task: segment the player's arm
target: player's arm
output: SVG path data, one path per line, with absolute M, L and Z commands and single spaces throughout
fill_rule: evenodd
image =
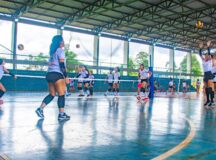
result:
M 11 73 L 6 67 L 3 67 L 4 72 L 12 76 L 12 77 L 16 78 L 15 74 Z

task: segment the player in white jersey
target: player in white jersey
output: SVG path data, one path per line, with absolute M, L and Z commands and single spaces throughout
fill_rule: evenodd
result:
M 216 55 L 213 55 L 212 58 L 212 62 L 213 64 L 212 69 L 212 73 L 214 76 L 213 82 L 214 84 L 214 92 L 216 92 Z
M 209 106 L 215 105 L 214 104 L 214 82 L 213 84 L 214 75 L 212 73 L 212 65 L 213 67 L 212 58 L 210 52 L 210 48 L 208 48 L 208 50 L 207 55 L 206 53 L 204 57 L 202 54 L 202 49 L 200 49 L 200 53 L 199 51 L 200 56 L 202 59 L 203 68 L 204 72 L 204 85 L 206 96 L 206 103 L 204 103 L 204 106 L 208 105 Z
M 175 84 L 174 86 L 174 81 L 171 77 L 168 85 L 168 91 L 171 92 L 171 95 L 174 95 L 174 90 Z
M 83 82 L 83 78 L 84 80 L 82 73 L 82 69 L 80 68 L 78 68 L 78 72 L 76 77 L 77 79 L 77 84 L 79 95 L 79 97 L 85 96 L 84 95 L 82 86 Z
M 73 92 L 75 92 L 75 87 L 74 89 L 75 85 L 75 80 L 76 79 L 72 78 L 70 80 L 70 93 Z
M 1 80 L 3 76 L 4 73 L 6 73 L 14 77 L 15 80 L 16 78 L 16 76 L 10 72 L 10 71 L 6 69 L 5 65 L 5 61 L 2 59 L 0 59 L 0 105 L 3 104 L 3 100 L 1 99 L 5 93 L 6 91 L 5 87 L 4 86 L 1 82 Z
M 107 96 L 110 92 L 111 93 L 113 89 L 113 83 L 114 77 L 112 71 L 112 70 L 111 68 L 108 74 L 107 73 L 106 81 L 108 85 L 108 88 L 105 94 L 103 95 Z
M 117 66 L 114 70 L 113 79 L 114 77 L 113 84 L 113 91 L 115 96 L 118 96 L 119 94 L 119 87 L 120 81 L 119 81 L 121 77 L 119 72 L 120 72 L 119 66 L 118 68 Z
M 93 93 L 94 89 L 93 91 L 94 87 L 94 77 L 92 69 L 89 73 L 89 86 L 90 96 L 93 96 Z
M 142 65 L 141 63 L 140 68 L 138 72 L 138 80 L 142 81 L 141 82 L 141 84 L 140 93 L 141 91 L 144 95 L 144 99 L 148 98 L 147 97 L 147 95 L 145 93 L 148 83 L 149 76 L 150 78 L 152 74 L 149 70 L 145 69 L 143 63 Z M 140 99 L 140 95 L 139 95 L 137 97 L 138 101 Z M 139 94 L 139 91 L 138 93 Z
M 184 80 L 183 79 L 182 85 L 183 89 L 182 87 L 183 95 L 184 96 L 186 96 L 187 91 L 188 87 L 187 82 Z
M 201 83 L 199 79 L 197 79 L 196 84 L 196 90 L 198 96 L 200 92 L 200 89 Z
M 43 119 L 44 117 L 43 111 L 46 106 L 53 100 L 56 95 L 57 92 L 58 94 L 58 98 L 57 105 L 58 103 L 59 113 L 58 120 L 62 121 L 63 120 L 68 120 L 71 118 L 64 112 L 65 102 L 65 96 L 66 82 L 68 85 L 69 81 L 69 78 L 68 80 L 67 76 L 66 59 L 64 49 L 63 51 L 64 45 L 64 41 L 62 36 L 61 35 L 57 35 L 53 37 L 50 47 L 50 53 L 49 51 L 50 57 L 48 67 L 48 71 L 46 75 L 46 79 L 48 83 L 49 89 L 49 93 L 43 100 L 40 106 L 36 111 L 37 115 L 41 118 Z
M 84 79 L 84 83 L 83 81 L 84 85 L 84 94 L 88 96 L 90 96 L 89 87 L 89 72 L 86 66 L 83 66 L 82 69 L 82 76 Z

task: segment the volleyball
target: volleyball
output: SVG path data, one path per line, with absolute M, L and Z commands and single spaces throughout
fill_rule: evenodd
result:
M 76 48 L 80 48 L 80 45 L 78 44 L 76 44 Z
M 19 44 L 18 47 L 19 50 L 23 50 L 24 49 L 24 45 L 23 44 Z
M 198 20 L 196 24 L 196 26 L 198 29 L 202 29 L 204 27 L 204 23 L 202 21 Z

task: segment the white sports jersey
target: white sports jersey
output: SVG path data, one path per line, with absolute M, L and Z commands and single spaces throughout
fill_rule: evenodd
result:
M 87 70 L 86 70 L 81 72 L 82 76 L 83 79 L 84 77 L 84 80 L 85 82 L 89 80 L 85 80 L 87 78 L 89 78 L 89 74 Z
M 169 86 L 173 86 L 174 84 L 173 80 L 172 82 L 171 80 L 169 83 Z
M 81 74 L 83 78 L 88 78 L 89 75 L 87 74 L 89 74 L 88 71 L 84 70 L 86 71 L 81 71 Z
M 65 59 L 65 54 L 63 49 L 62 48 L 58 48 L 52 57 L 50 57 L 49 62 L 48 68 L 48 72 L 58 72 L 62 74 L 64 73 L 62 72 L 60 66 L 59 59 Z M 65 67 L 66 65 L 66 59 L 65 61 Z
M 70 82 L 70 86 L 73 87 L 74 85 L 74 79 L 71 79 Z
M 89 75 L 89 80 L 90 84 L 94 84 L 94 75 Z
M 83 77 L 81 70 L 79 73 L 78 71 L 78 77 L 77 75 L 78 81 L 78 83 L 82 83 L 84 78 Z
M 120 79 L 120 73 L 119 72 L 115 72 L 114 75 L 114 83 L 118 83 Z
M 187 87 L 187 83 L 185 82 L 182 83 L 184 89 L 185 88 Z
M 204 72 L 212 71 L 212 67 L 213 63 L 212 65 L 212 60 L 205 61 L 203 60 L 202 64 L 203 62 L 203 68 Z
M 140 68 L 139 73 L 140 79 L 147 79 L 148 77 L 148 73 L 149 71 L 145 69 L 141 70 Z
M 113 83 L 114 76 L 112 75 L 114 74 L 107 74 L 107 79 L 108 83 Z
M 2 65 L 0 65 L 0 81 L 2 79 L 4 72 L 4 66 Z
M 196 84 L 196 86 L 200 86 L 201 85 L 200 81 L 197 81 Z

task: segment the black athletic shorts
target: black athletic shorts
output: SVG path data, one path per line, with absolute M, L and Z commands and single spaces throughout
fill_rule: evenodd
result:
M 171 89 L 175 88 L 173 86 L 169 86 L 170 90 Z
M 205 72 L 204 75 L 204 82 L 208 82 L 208 80 L 213 80 L 215 76 L 213 75 L 211 71 L 207 71 L 209 72 Z
M 148 80 L 146 79 L 141 79 L 141 83 L 145 82 L 148 83 Z
M 54 83 L 61 79 L 64 79 L 64 77 L 61 73 L 57 72 L 48 72 L 46 76 L 46 79 L 48 83 Z
M 108 83 L 109 87 L 113 87 L 113 83 Z

